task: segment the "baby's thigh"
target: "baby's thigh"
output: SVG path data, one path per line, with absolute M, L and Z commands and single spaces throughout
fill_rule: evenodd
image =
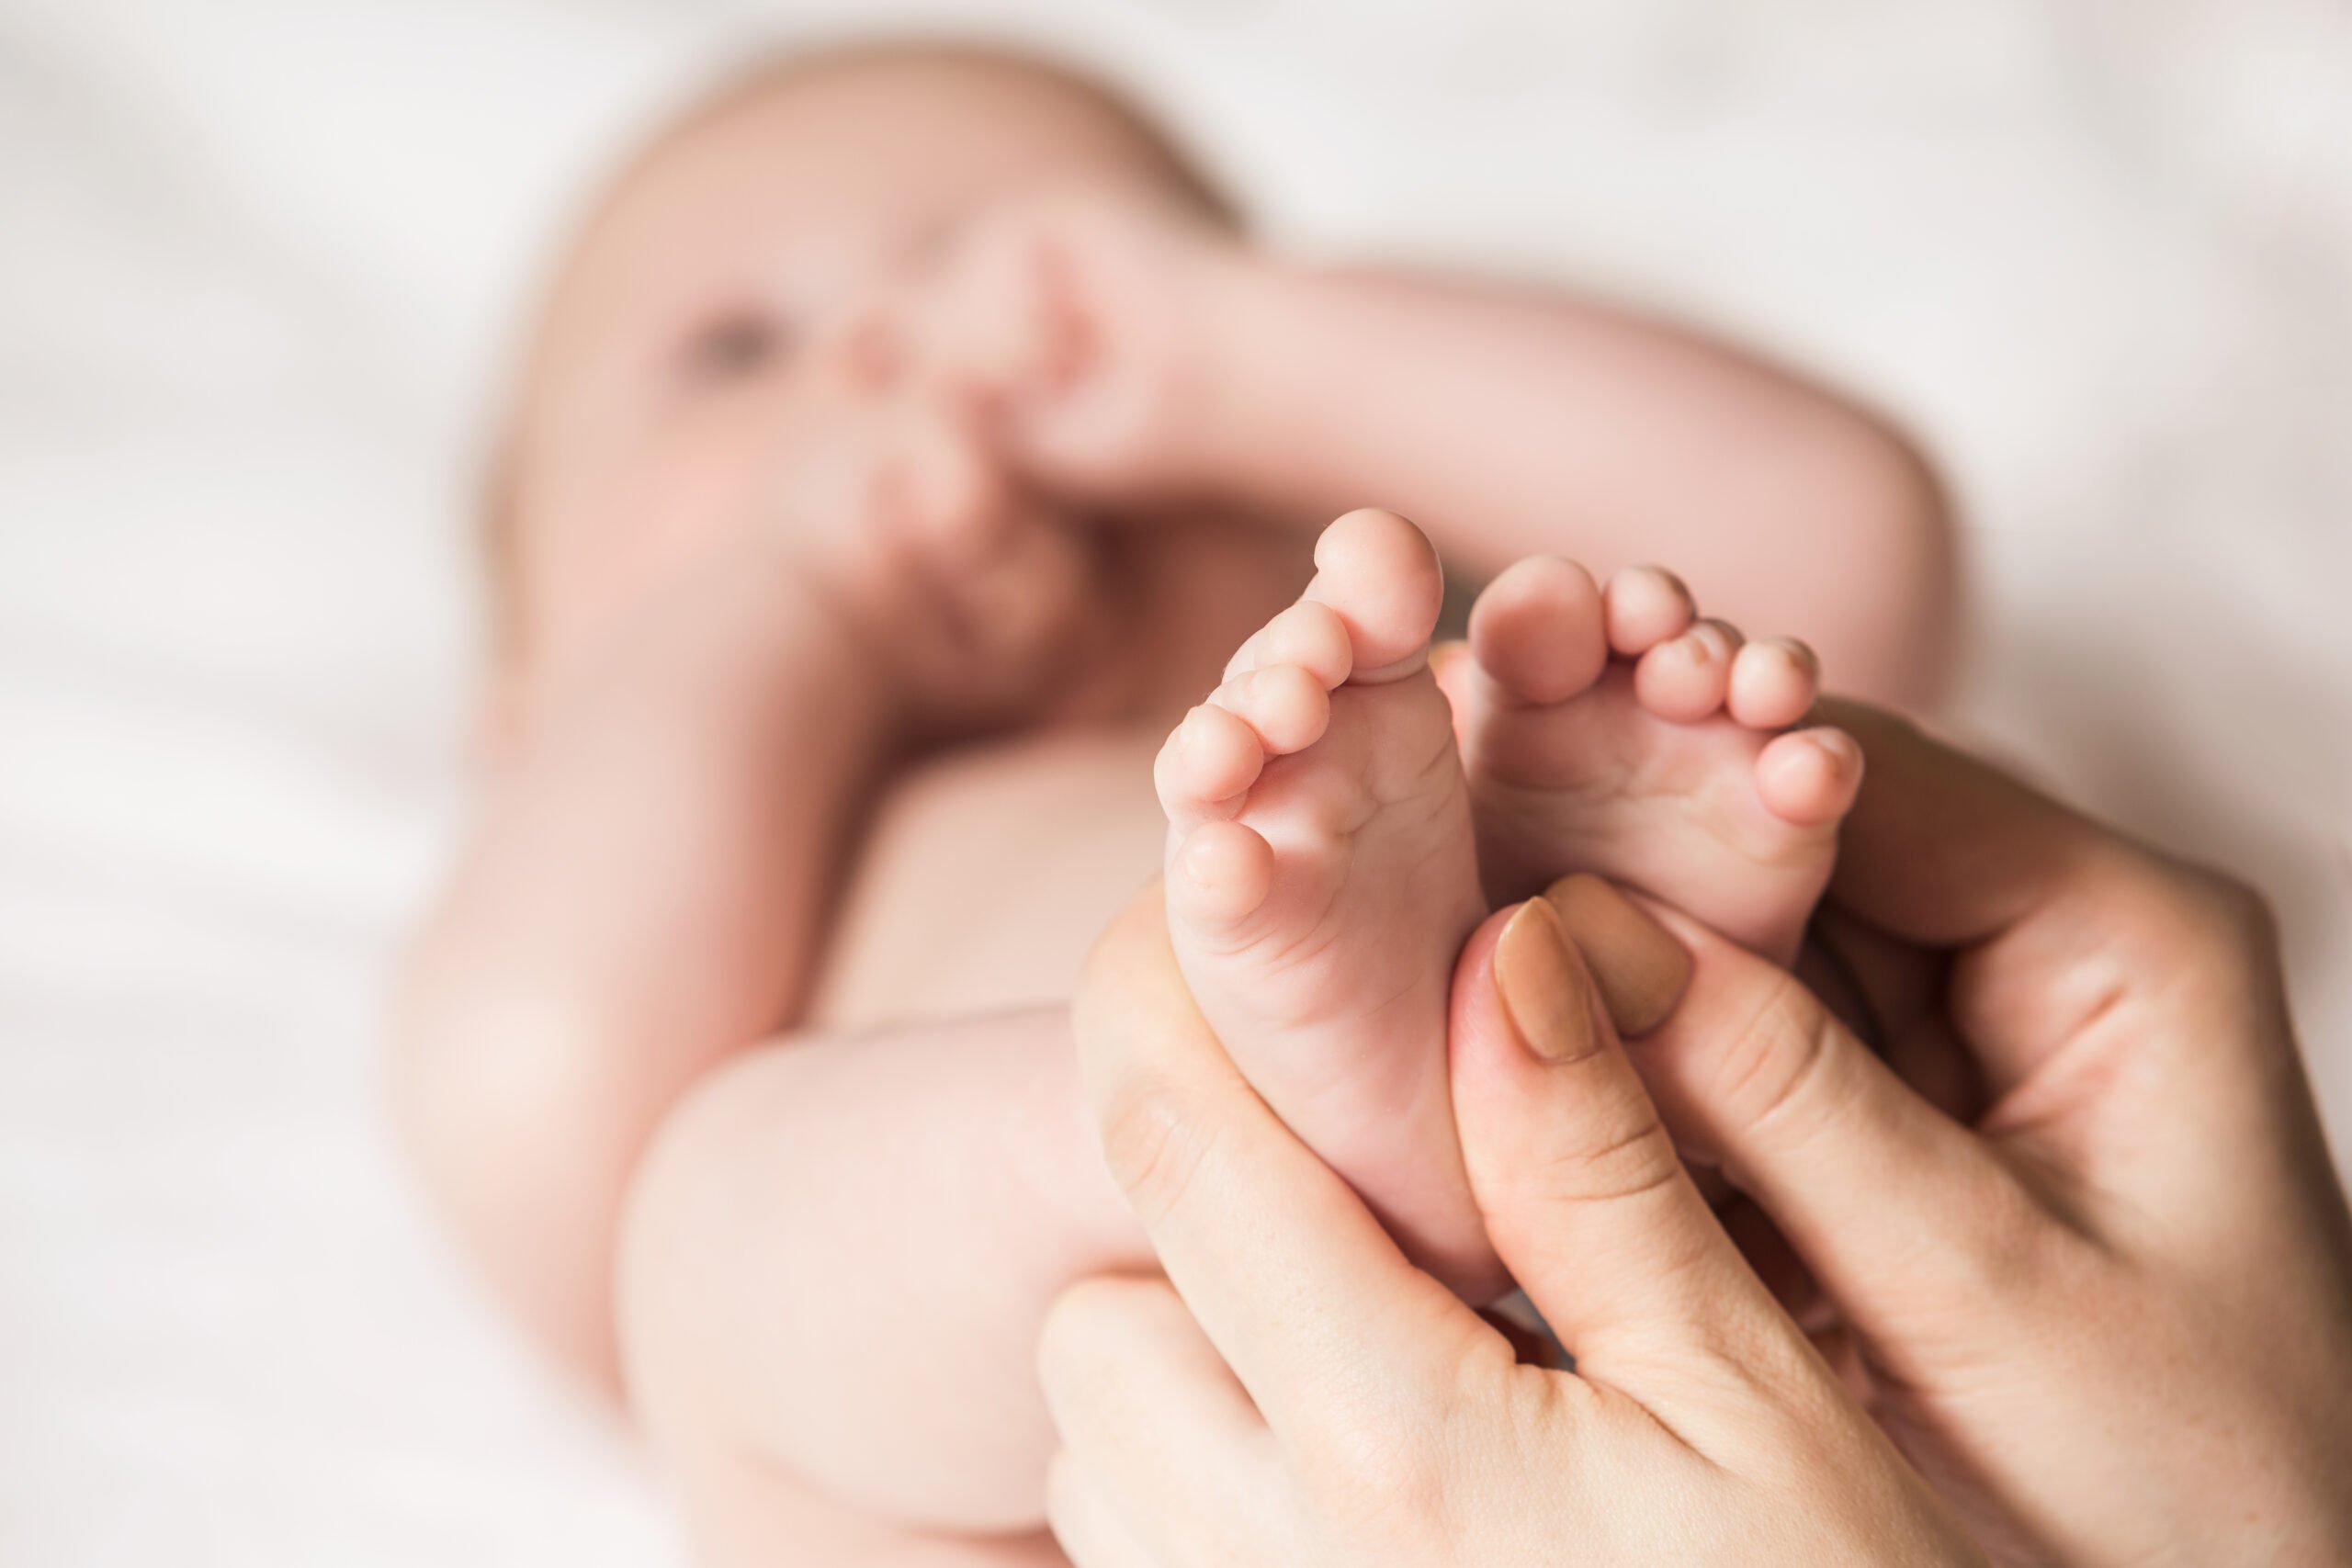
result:
M 1103 1167 L 1085 1108 L 1065 1008 L 1054 1008 L 762 1047 L 737 1058 L 703 1083 L 663 1127 L 633 1190 L 624 1230 L 619 1290 L 625 1368 L 633 1403 L 663 1452 L 711 1471 L 722 1453 L 780 1489 L 929 1530 L 1011 1536 L 1042 1521 L 1045 1465 L 1056 1441 L 1034 1374 L 1035 1337 L 1050 1303 L 1073 1280 L 1148 1259 L 1125 1203 Z

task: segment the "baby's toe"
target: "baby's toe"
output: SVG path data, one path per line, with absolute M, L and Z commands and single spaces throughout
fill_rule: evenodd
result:
M 1613 574 L 1604 592 L 1604 619 L 1609 645 L 1619 656 L 1637 657 L 1688 630 L 1696 615 L 1694 597 L 1679 578 L 1659 567 L 1645 565 L 1626 568 Z
M 1799 827 L 1817 827 L 1840 819 L 1852 807 L 1861 783 L 1863 756 L 1858 742 L 1840 729 L 1818 727 L 1781 736 L 1770 742 L 1758 756 L 1755 774 L 1758 795 L 1769 810 L 1783 820 Z
M 1732 669 L 1739 649 L 1738 632 L 1719 621 L 1700 621 L 1680 635 L 1651 648 L 1634 668 L 1634 690 L 1641 705 L 1657 716 L 1678 723 L 1697 723 L 1720 710 L 1728 694 Z
M 1510 696 L 1527 704 L 1552 705 L 1565 702 L 1589 689 L 1605 668 L 1609 655 L 1601 592 L 1585 568 L 1558 558 L 1524 558 L 1505 570 L 1479 595 L 1469 618 L 1470 645 L 1479 668 Z
M 1272 664 L 1234 676 L 1211 694 L 1209 705 L 1239 716 L 1255 733 L 1268 756 L 1283 756 L 1302 750 L 1321 738 L 1330 720 L 1330 694 L 1318 676 L 1295 664 Z
M 1260 737 L 1242 717 L 1223 707 L 1205 703 L 1193 709 L 1170 734 L 1154 762 L 1155 785 L 1164 810 L 1175 825 L 1185 829 L 1210 818 L 1231 815 L 1232 807 L 1261 773 L 1266 753 Z
M 1374 684 L 1410 674 L 1425 666 L 1428 644 L 1441 613 L 1443 591 L 1442 567 L 1427 537 L 1411 523 L 1393 513 L 1369 508 L 1346 514 L 1327 527 L 1315 547 L 1317 573 L 1304 598 L 1331 607 L 1346 627 L 1351 643 L 1351 681 Z
M 1806 644 L 1790 638 L 1771 638 L 1741 647 L 1732 662 L 1726 705 L 1733 718 L 1747 728 L 1768 730 L 1785 728 L 1799 722 L 1810 710 L 1817 694 L 1819 674 L 1817 660 Z
M 1312 673 L 1328 690 L 1347 681 L 1352 665 L 1351 639 L 1346 624 L 1329 605 L 1304 600 L 1286 607 L 1241 645 L 1226 670 L 1227 679 L 1270 665 L 1295 665 Z
M 1203 935 L 1227 931 L 1263 906 L 1272 890 L 1274 874 L 1274 852 L 1261 834 L 1237 822 L 1215 819 L 1195 827 L 1183 840 L 1170 862 L 1166 886 L 1170 916 Z
M 1331 698 L 1317 675 L 1297 665 L 1272 665 L 1238 674 L 1189 713 L 1170 735 L 1155 762 L 1155 780 L 1164 809 L 1179 826 L 1208 817 L 1230 816 L 1230 805 L 1255 783 L 1268 757 L 1290 755 L 1315 744 L 1329 727 Z

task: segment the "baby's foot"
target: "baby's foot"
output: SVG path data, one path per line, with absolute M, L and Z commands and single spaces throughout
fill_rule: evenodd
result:
M 1602 592 L 1579 565 L 1543 557 L 1517 563 L 1491 583 L 1473 608 L 1469 655 L 1448 663 L 1445 685 L 1456 704 L 1487 893 L 1498 903 L 1527 897 L 1567 872 L 1593 872 L 1654 894 L 1775 961 L 1790 963 L 1834 865 L 1837 832 L 1860 784 L 1862 754 L 1850 738 L 1832 728 L 1789 729 L 1812 709 L 1818 672 L 1812 652 L 1792 640 L 1744 643 L 1736 629 L 1697 618 L 1687 589 L 1655 567 L 1622 570 Z
M 1428 646 L 1442 598 L 1439 560 L 1420 531 L 1393 513 L 1363 510 L 1339 519 L 1317 542 L 1316 576 L 1302 598 L 1243 644 L 1220 688 L 1173 731 L 1155 767 L 1159 795 L 1171 821 L 1166 890 L 1173 949 L 1195 999 L 1243 1073 L 1297 1134 L 1360 1190 L 1415 1258 L 1460 1287 L 1479 1280 L 1490 1257 L 1462 1174 L 1447 1090 L 1445 1032 L 1451 971 L 1463 942 L 1483 914 L 1470 811 L 1449 711 L 1429 669 Z

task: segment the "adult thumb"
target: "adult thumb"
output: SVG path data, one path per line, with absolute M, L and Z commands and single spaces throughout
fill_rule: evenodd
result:
M 1451 1037 L 1453 1097 L 1467 1176 L 1498 1254 L 1587 1373 L 1624 1384 L 1640 1367 L 1685 1364 L 1694 1348 L 1751 1346 L 1775 1324 L 1793 1343 L 1796 1333 L 1739 1255 L 1686 1173 L 1665 1124 L 1622 1044 L 1602 989 L 1549 901 L 1540 897 L 1491 918 L 1470 940 L 1456 973 Z

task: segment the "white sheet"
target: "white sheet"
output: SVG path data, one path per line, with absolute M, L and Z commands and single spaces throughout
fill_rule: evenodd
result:
M 908 13 L 844 0 L 792 8 L 542 0 L 247 0 L 195 7 L 16 0 L 0 10 L 0 1562 L 647 1563 L 673 1548 L 623 1446 L 539 1374 L 448 1269 L 394 1169 L 375 1114 L 374 999 L 387 951 L 441 852 L 469 634 L 461 528 L 470 434 L 497 348 L 554 225 L 662 95 L 748 31 Z M 1053 35 L 1124 65 L 1180 113 L 1289 242 L 1581 277 L 1716 321 L 1826 367 L 1902 408 L 1945 457 L 1968 504 L 1981 590 L 1970 721 L 2041 773 L 2162 841 L 2255 875 L 2282 910 L 2310 1052 L 2342 1139 L 2352 1136 L 2352 20 L 2327 0 L 1951 0 L 1894 11 L 1757 0 L 1104 6 L 1040 3 L 930 9 Z

